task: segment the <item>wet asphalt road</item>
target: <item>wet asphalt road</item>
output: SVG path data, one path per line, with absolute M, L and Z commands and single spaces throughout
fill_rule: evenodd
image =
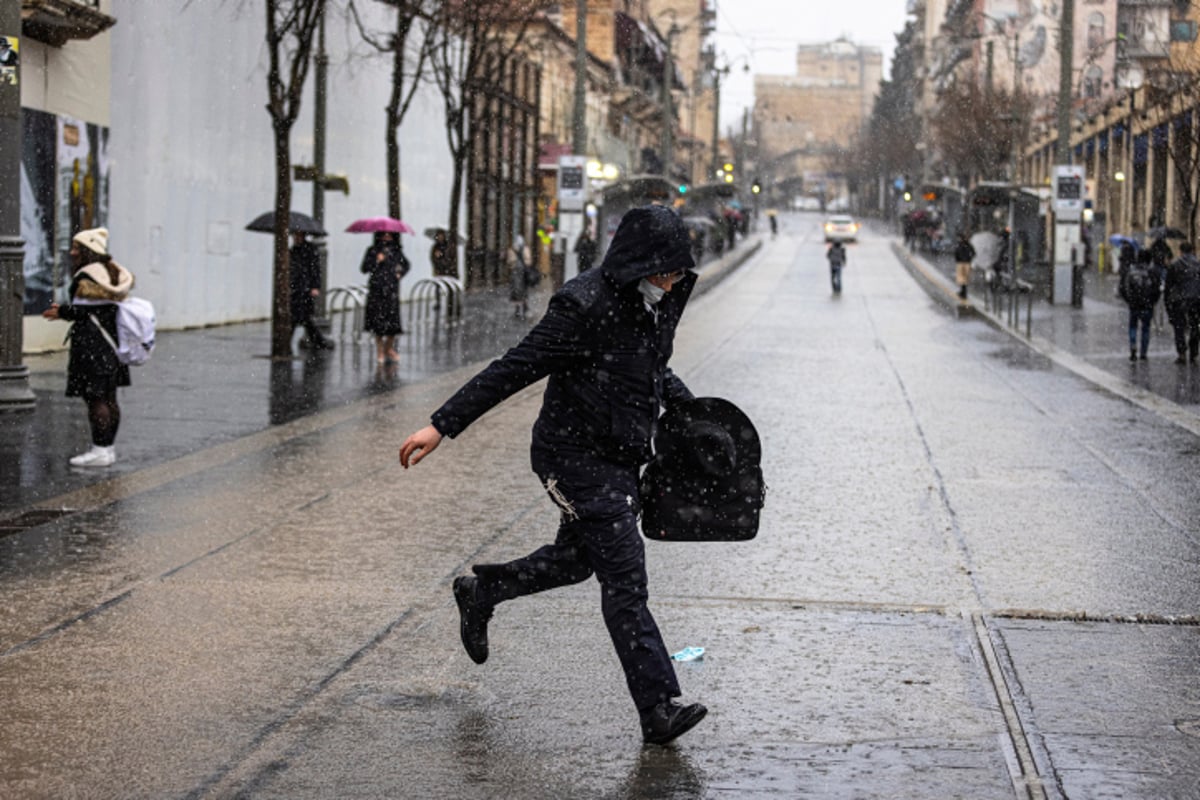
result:
M 529 427 L 540 403 L 539 386 L 524 391 L 407 473 L 396 466 L 396 447 L 474 368 L 453 369 L 208 447 L 102 485 L 87 510 L 0 540 L 0 699 L 0 797 L 543 798 L 852 797 L 856 798 L 1193 797 L 1200 795 L 1200 551 L 1196 437 L 1149 410 L 1099 390 L 978 320 L 956 319 L 927 297 L 877 235 L 851 248 L 841 297 L 831 295 L 814 217 L 792 217 L 755 258 L 688 308 L 672 365 L 696 393 L 734 399 L 760 427 L 769 492 L 758 540 L 737 544 L 647 544 L 652 606 L 671 650 L 703 645 L 705 660 L 679 666 L 685 699 L 706 702 L 710 716 L 673 748 L 644 748 L 599 612 L 594 582 L 503 605 L 491 624 L 492 658 L 478 667 L 461 652 L 449 583 L 471 563 L 519 556 L 553 536 L 556 515 L 528 468 Z

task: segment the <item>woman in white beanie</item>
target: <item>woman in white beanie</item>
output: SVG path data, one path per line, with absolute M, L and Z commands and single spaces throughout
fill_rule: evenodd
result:
M 87 404 L 92 443 L 91 450 L 70 459 L 72 465 L 82 467 L 104 467 L 115 463 L 114 443 L 120 420 L 120 409 L 117 402 L 117 387 L 130 385 L 129 367 L 119 361 L 113 348 L 89 317 L 94 318 L 113 340 L 117 339 L 117 303 L 125 299 L 133 285 L 133 277 L 130 272 L 116 263 L 107 252 L 108 231 L 102 227 L 79 232 L 73 237 L 70 252 L 76 270 L 69 292 L 72 302 L 52 305 L 42 313 L 44 318 L 73 321 L 69 335 L 71 340 L 66 395 L 82 397 Z

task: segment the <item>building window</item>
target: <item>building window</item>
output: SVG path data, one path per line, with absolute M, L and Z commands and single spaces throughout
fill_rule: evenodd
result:
M 1103 14 L 1098 12 L 1094 12 L 1088 16 L 1087 45 L 1090 50 L 1096 50 L 1104 45 L 1105 37 L 1105 19 Z
M 1103 77 L 1103 70 L 1098 66 L 1093 65 L 1087 69 L 1084 77 L 1083 88 L 1083 96 L 1088 99 L 1100 97 L 1102 89 Z
M 1170 41 L 1175 42 L 1194 42 L 1197 38 L 1197 22 L 1192 20 L 1173 20 L 1170 24 Z

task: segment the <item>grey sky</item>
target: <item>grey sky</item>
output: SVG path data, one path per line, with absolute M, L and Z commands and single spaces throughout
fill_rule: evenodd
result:
M 888 76 L 895 37 L 905 25 L 907 0 L 717 0 L 717 42 L 718 64 L 729 60 L 735 66 L 722 85 L 721 111 L 723 132 L 732 124 L 740 124 L 742 109 L 753 106 L 753 74 L 795 74 L 795 45 L 830 41 L 844 35 L 856 44 L 880 47 L 884 53 L 884 74 Z M 742 71 L 747 60 L 752 68 L 749 73 Z

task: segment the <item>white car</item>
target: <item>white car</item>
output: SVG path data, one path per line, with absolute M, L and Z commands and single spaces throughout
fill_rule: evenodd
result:
M 861 226 L 853 217 L 846 215 L 836 215 L 828 218 L 823 225 L 825 242 L 841 241 L 846 242 L 856 242 L 857 234 Z

